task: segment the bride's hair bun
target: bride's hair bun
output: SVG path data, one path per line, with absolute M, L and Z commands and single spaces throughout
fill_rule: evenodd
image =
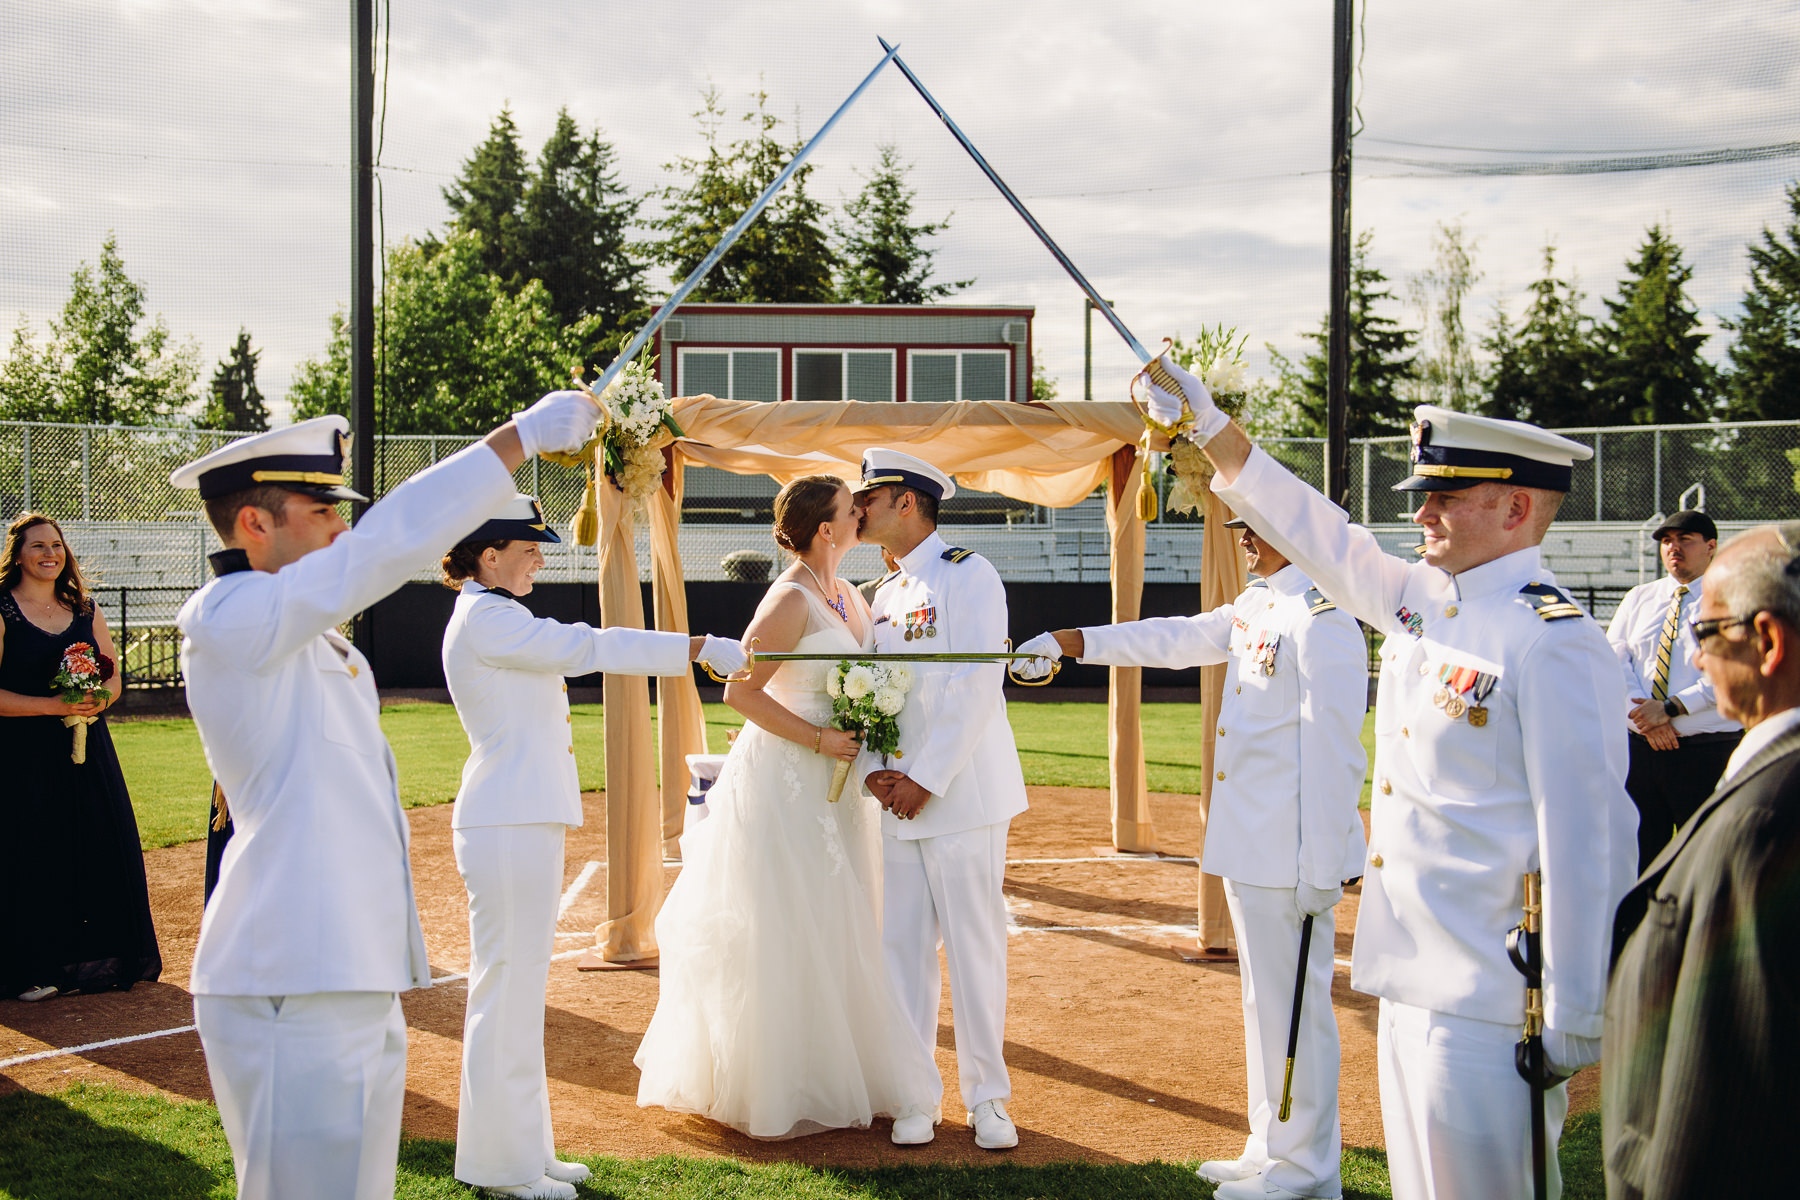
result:
M 783 488 L 774 501 L 773 535 L 778 547 L 799 555 L 810 548 L 820 525 L 832 519 L 836 514 L 838 494 L 847 486 L 839 477 L 827 475 L 812 475 L 796 479 Z

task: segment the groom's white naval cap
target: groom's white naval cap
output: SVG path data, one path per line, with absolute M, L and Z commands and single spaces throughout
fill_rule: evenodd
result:
M 887 447 L 871 447 L 864 452 L 861 462 L 861 480 L 852 488 L 853 494 L 859 494 L 881 486 L 896 485 L 914 488 L 939 500 L 947 499 L 955 494 L 955 485 L 950 476 L 924 460 Z
M 1527 423 L 1462 413 L 1433 405 L 1416 406 L 1412 434 L 1412 474 L 1392 489 L 1409 492 L 1462 490 L 1487 481 L 1502 481 L 1517 486 L 1568 492 L 1572 484 L 1572 463 L 1593 457 L 1592 448 Z
M 344 485 L 343 461 L 351 442 L 348 419 L 340 415 L 328 415 L 236 440 L 173 471 L 168 479 L 173 487 L 199 491 L 202 500 L 209 500 L 254 487 L 272 485 L 325 500 L 366 502 L 368 498 Z

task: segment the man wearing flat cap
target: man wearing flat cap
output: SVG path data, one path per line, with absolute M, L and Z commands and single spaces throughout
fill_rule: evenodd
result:
M 593 435 L 600 410 L 581 392 L 552 393 L 465 450 L 409 479 L 347 529 L 336 505 L 365 498 L 343 486 L 348 422 L 330 415 L 234 442 L 172 473 L 172 486 L 197 490 L 225 549 L 211 557 L 216 577 L 186 603 L 177 617 L 187 697 L 209 765 L 237 826 L 201 924 L 190 984 L 210 1078 L 234 1160 L 240 1197 L 387 1198 L 393 1195 L 405 1070 L 406 1031 L 397 993 L 429 985 L 430 970 L 413 896 L 406 820 L 398 800 L 394 759 L 379 726 L 379 700 L 367 661 L 336 628 L 423 570 L 515 496 L 513 471 L 541 450 L 575 451 Z
M 883 947 L 907 1029 L 895 1032 L 911 1041 L 906 1050 L 933 1060 L 942 986 L 936 952 L 941 940 L 949 973 L 961 1091 L 978 1147 L 1000 1151 L 1017 1145 L 1016 1129 L 1004 1106 L 1012 1089 L 1003 1056 L 1006 997 L 1006 910 L 1002 891 L 1008 823 L 1027 807 L 1025 788 L 1003 696 L 1004 667 L 994 662 L 919 663 L 915 681 L 897 718 L 901 754 L 886 764 L 864 750 L 856 769 L 882 806 L 884 877 Z M 881 581 L 871 608 L 877 652 L 1000 652 L 1008 636 L 1005 588 L 991 563 L 971 551 L 947 545 L 936 531 L 938 504 L 955 493 L 951 477 L 926 461 L 885 447 L 867 450 L 855 494 L 861 538 L 892 554 L 898 569 Z M 891 1136 L 897 1144 L 918 1144 L 933 1139 L 934 1113 L 898 1116 Z
M 1695 662 L 1696 645 L 1688 621 L 1700 603 L 1705 575 L 1717 547 L 1718 531 L 1711 517 L 1696 509 L 1674 512 L 1654 533 L 1666 575 L 1628 591 L 1608 627 L 1608 637 L 1620 662 L 1628 697 L 1629 770 L 1626 787 L 1638 809 L 1638 868 L 1643 871 L 1713 789 L 1743 734 L 1741 725 L 1719 713 L 1711 686 Z
M 1052 658 L 1071 654 L 1084 663 L 1174 668 L 1227 663 L 1202 870 L 1222 877 L 1239 954 L 1247 1066 L 1249 1135 L 1238 1158 L 1204 1162 L 1198 1173 L 1217 1183 L 1220 1200 L 1282 1195 L 1329 1196 L 1341 1193 L 1340 1043 L 1330 998 L 1335 941 L 1334 909 L 1347 879 L 1363 874 L 1365 842 L 1358 804 L 1367 761 L 1360 739 L 1367 698 L 1368 654 L 1358 625 L 1242 518 L 1232 518 L 1250 571 L 1257 576 L 1235 601 L 1196 616 L 1157 618 L 1043 634 L 1019 646 L 1020 652 L 1045 652 L 1019 670 L 1021 675 L 1045 674 Z M 1302 943 L 1306 944 L 1306 977 L 1290 1076 L 1285 1058 Z M 1292 1107 L 1277 1120 L 1288 1079 Z
M 1397 490 L 1421 494 L 1422 562 L 1387 555 L 1368 532 L 1260 450 L 1213 403 L 1203 383 L 1165 358 L 1151 368 L 1150 416 L 1165 426 L 1182 420 L 1216 468 L 1213 489 L 1338 604 L 1382 634 L 1370 840 L 1353 955 L 1352 987 L 1379 997 L 1377 1062 L 1388 1157 L 1395 1200 L 1528 1196 L 1533 1189 L 1532 1107 L 1544 1104 L 1550 1195 L 1560 1192 L 1555 1146 L 1568 1102 L 1561 1078 L 1599 1058 L 1610 914 L 1633 880 L 1635 810 L 1625 792 L 1626 748 L 1618 717 L 1626 699 L 1620 672 L 1601 628 L 1555 587 L 1538 547 L 1588 447 L 1531 426 L 1425 406 L 1417 408 L 1411 474 Z M 1527 1010 L 1525 978 L 1508 958 L 1508 934 L 1521 921 L 1528 873 L 1541 878 L 1542 1048 L 1554 1077 L 1528 1084 L 1514 1062 Z

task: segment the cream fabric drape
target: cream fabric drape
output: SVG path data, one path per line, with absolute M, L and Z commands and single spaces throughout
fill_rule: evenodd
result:
M 1135 619 L 1142 592 L 1144 530 L 1134 511 L 1140 473 L 1133 469 L 1143 422 L 1127 402 L 975 403 L 758 403 L 699 396 L 675 399 L 674 414 L 686 436 L 668 441 L 669 468 L 662 487 L 647 500 L 656 627 L 686 631 L 686 604 L 677 534 L 685 465 L 692 463 L 787 481 L 820 472 L 856 479 L 863 450 L 881 444 L 924 457 L 955 477 L 958 485 L 1059 508 L 1074 505 L 1105 484 L 1109 490 L 1108 525 L 1112 538 L 1112 618 Z M 685 755 L 706 751 L 702 712 L 692 676 L 659 680 L 658 748 L 654 751 L 645 681 L 609 676 L 605 680 L 609 914 L 596 933 L 602 958 L 621 963 L 656 955 L 654 919 L 661 900 L 661 859 L 666 841 L 679 834 L 686 787 Z M 1114 672 L 1109 714 L 1113 838 L 1121 850 L 1155 849 L 1145 789 L 1137 672 Z M 616 488 L 601 486 L 600 588 L 603 623 L 641 627 L 644 619 L 627 504 Z M 1235 559 L 1229 535 L 1207 522 L 1208 564 L 1215 540 Z M 649 767 L 661 762 L 660 790 Z
M 1201 612 L 1209 611 L 1236 598 L 1247 586 L 1247 568 L 1232 531 L 1223 528 L 1223 522 L 1232 518 L 1232 511 L 1208 489 L 1202 491 L 1205 526 L 1202 555 Z M 1215 739 L 1221 707 L 1226 667 L 1221 664 L 1200 669 L 1203 710 L 1202 785 L 1199 803 L 1202 857 L 1215 771 Z M 1198 942 L 1202 948 L 1235 949 L 1235 941 L 1221 878 L 1201 872 L 1198 895 Z

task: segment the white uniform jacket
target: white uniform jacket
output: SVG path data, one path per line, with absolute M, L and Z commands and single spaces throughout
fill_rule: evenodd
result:
M 1635 808 L 1625 791 L 1626 739 L 1617 717 L 1625 700 L 1619 666 L 1598 624 L 1545 585 L 1554 583 L 1534 546 L 1457 575 L 1385 554 L 1367 530 L 1348 526 L 1344 513 L 1256 449 L 1231 488 L 1215 477 L 1215 491 L 1344 608 L 1385 635 L 1376 719 L 1377 743 L 1370 842 L 1353 955 L 1352 986 L 1408 1005 L 1507 1025 L 1523 1021 L 1524 982 L 1507 957 L 1506 934 L 1521 918 L 1523 874 L 1542 869 L 1546 1022 L 1572 1036 L 1600 1037 L 1613 911 L 1636 877 Z M 1462 686 L 1461 707 L 1437 702 L 1438 691 Z
M 583 819 L 565 676 L 602 671 L 640 675 L 678 676 L 688 671 L 690 638 L 686 634 L 621 628 L 602 629 L 536 617 L 518 600 L 465 581 L 443 636 L 442 658 L 448 687 L 471 746 L 454 807 L 451 827 L 459 829 L 498 825 L 549 823 L 581 826 Z
M 1256 887 L 1293 887 L 1299 882 L 1326 889 L 1363 873 L 1366 844 L 1357 805 L 1367 765 L 1360 738 L 1368 685 L 1367 648 L 1356 622 L 1320 594 L 1298 567 L 1288 565 L 1265 580 L 1255 580 L 1234 602 L 1197 616 L 1157 618 L 1083 629 L 1084 663 L 1175 668 L 1225 663 L 1227 671 L 1215 750 L 1216 776 L 1206 828 L 1203 870 Z
M 1677 581 L 1668 575 L 1631 589 L 1622 600 L 1606 632 L 1621 665 L 1629 710 L 1631 697 L 1651 698 L 1657 665 L 1657 651 Z M 1718 713 L 1713 687 L 1694 662 L 1698 647 L 1687 621 L 1697 610 L 1703 591 L 1704 576 L 1689 582 L 1675 641 L 1672 647 L 1666 695 L 1679 699 L 1688 711 L 1671 719 L 1674 732 L 1679 736 L 1738 731 L 1742 726 Z M 1626 718 L 1627 733 L 1636 731 Z
M 423 472 L 371 507 L 355 527 L 275 573 L 247 569 L 215 579 L 190 598 L 178 614 L 187 697 L 213 775 L 227 798 L 235 829 L 223 858 L 218 885 L 205 911 L 189 985 L 194 994 L 271 996 L 331 991 L 400 991 L 430 983 L 426 949 L 415 907 L 408 852 L 409 829 L 398 799 L 394 758 L 379 725 L 379 701 L 369 664 L 334 628 L 422 571 L 513 497 L 516 484 L 494 451 L 480 443 Z
M 915 663 L 915 681 L 898 719 L 901 755 L 887 765 L 906 774 L 933 795 L 916 817 L 905 821 L 883 812 L 883 834 L 906 840 L 934 837 L 1005 822 L 1027 808 L 1025 787 L 1003 695 L 1005 669 L 998 663 Z M 1002 652 L 1008 633 L 1007 604 L 1003 585 L 993 566 L 981 556 L 951 549 L 935 531 L 899 561 L 899 570 L 880 584 L 871 609 L 876 652 Z M 878 757 L 865 751 L 855 764 L 858 779 L 882 766 Z

